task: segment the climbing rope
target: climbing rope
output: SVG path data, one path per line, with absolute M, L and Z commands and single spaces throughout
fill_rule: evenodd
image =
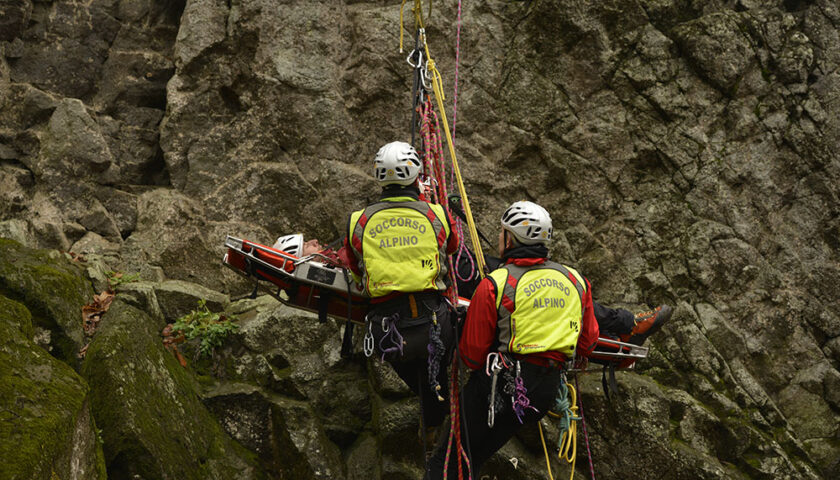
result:
M 453 355 L 452 372 L 450 378 L 450 435 L 447 444 L 443 473 L 443 479 L 448 480 L 448 472 L 452 451 L 456 451 L 455 456 L 459 458 L 458 465 L 458 476 L 459 480 L 464 478 L 463 466 L 466 462 L 467 468 L 467 478 L 472 480 L 471 463 L 468 455 L 462 444 L 461 437 L 460 396 L 458 391 L 459 381 L 459 374 L 458 355 Z
M 463 225 L 461 219 L 457 217 L 454 220 L 456 229 L 461 240 L 457 253 L 455 254 L 456 276 L 458 280 L 465 282 L 472 280 L 476 273 L 476 262 L 469 254 L 466 244 L 463 240 Z M 459 84 L 460 48 L 462 17 L 462 1 L 458 0 L 458 7 L 456 23 L 455 69 L 453 109 L 452 132 L 452 142 L 455 142 L 457 123 L 457 112 Z M 461 265 L 461 261 L 464 255 L 466 255 L 470 268 L 470 273 L 464 278 L 456 266 Z M 455 172 L 452 168 L 450 183 L 455 184 Z
M 429 385 L 437 397 L 438 401 L 443 402 L 445 399 L 440 395 L 441 387 L 437 379 L 446 349 L 444 344 L 440 337 L 441 333 L 441 327 L 437 319 L 436 313 L 433 313 L 433 319 L 429 334 L 429 342 L 427 346 L 428 356 L 428 369 Z
M 440 123 L 443 127 L 447 145 L 452 163 L 452 168 L 467 220 L 470 238 L 476 258 L 479 274 L 484 277 L 485 271 L 485 263 L 473 217 L 458 163 L 444 105 L 445 96 L 443 91 L 441 74 L 437 69 L 434 61 L 431 57 L 425 33 L 425 22 L 422 15 L 422 0 L 414 0 L 413 12 L 415 17 L 415 26 L 418 33 L 417 42 L 420 49 L 425 55 L 425 66 L 422 78 L 424 86 L 427 80 L 431 80 L 431 90 L 435 97 Z M 403 0 L 400 12 L 400 51 L 403 52 L 404 22 L 404 7 L 408 0 Z M 429 13 L 431 13 L 431 0 L 430 0 Z M 409 58 L 415 56 L 413 51 Z
M 452 140 L 454 144 L 456 135 L 457 115 L 457 103 L 458 99 L 459 77 L 460 51 L 461 22 L 462 4 L 461 0 L 458 0 L 458 6 L 456 26 L 455 67 L 454 90 L 453 110 L 452 133 Z
M 578 392 L 578 402 L 580 405 L 580 413 L 581 421 L 583 428 L 584 435 L 586 448 L 590 471 L 591 476 L 592 480 L 595 480 L 595 476 L 593 463 L 588 434 L 586 426 L 585 418 L 583 410 L 582 397 L 578 386 L 577 377 L 575 377 L 575 386 Z
M 424 102 L 417 106 L 420 122 L 420 132 L 424 149 L 423 159 L 424 163 L 424 170 L 430 178 L 432 196 L 431 200 L 442 205 L 449 212 L 448 195 L 445 172 L 445 163 L 438 116 L 434 110 L 430 99 L 426 97 Z M 452 305 L 457 305 L 458 299 L 457 283 L 456 279 L 458 259 L 450 256 L 450 267 L 447 274 L 449 278 L 450 287 L 447 291 L 447 295 Z M 459 234 L 459 242 L 462 247 L 464 244 Z
M 520 375 L 520 368 L 518 360 L 517 363 L 517 373 L 514 382 L 514 391 L 512 397 L 512 408 L 520 424 L 524 423 L 524 416 L 527 409 L 539 412 L 536 408 L 530 405 L 530 400 L 527 396 L 527 390 L 524 384 L 524 381 Z
M 423 144 L 425 173 L 431 177 L 430 184 L 434 193 L 432 200 L 441 204 L 449 213 L 446 183 L 446 166 L 444 159 L 441 130 L 442 124 L 452 164 L 453 183 L 458 186 L 480 276 L 485 275 L 485 261 L 458 164 L 443 102 L 445 98 L 442 86 L 442 78 L 430 54 L 425 32 L 425 23 L 422 13 L 422 0 L 414 0 L 413 12 L 415 19 L 415 49 L 408 56 L 407 62 L 414 68 L 415 79 L 412 94 L 412 143 L 418 116 L 420 117 L 420 131 Z M 450 380 L 450 433 L 446 449 L 443 478 L 448 480 L 449 463 L 454 451 L 458 464 L 458 480 L 464 480 L 463 464 L 467 465 L 467 479 L 472 480 L 471 463 L 468 452 L 469 444 L 468 432 L 464 431 L 467 449 L 462 442 L 461 413 L 460 409 L 461 397 L 459 377 L 459 356 L 457 352 L 458 335 L 456 326 L 456 351 L 452 361 Z M 450 266 L 448 274 L 451 286 L 447 293 L 452 305 L 457 305 L 457 266 L 465 246 L 462 241 L 458 248 L 459 258 L 449 257 Z M 404 11 L 407 0 L 403 0 L 400 10 L 400 52 L 404 54 Z M 463 240 L 463 230 L 459 222 L 452 226 L 458 230 L 459 238 Z M 437 113 L 428 95 L 429 90 L 434 95 L 437 106 Z M 459 4 L 459 19 L 458 44 L 460 40 L 460 8 Z M 428 17 L 432 10 L 432 2 L 429 0 Z M 453 105 L 453 119 L 458 110 Z M 476 266 L 471 264 L 471 278 Z
M 382 329 L 384 334 L 382 338 L 380 339 L 379 348 L 382 353 L 381 360 L 384 361 L 387 354 L 399 352 L 401 356 L 403 353 L 403 348 L 405 343 L 403 337 L 399 332 L 397 328 L 397 323 L 399 319 L 399 314 L 396 313 L 390 316 L 383 317 L 381 321 Z M 385 348 L 385 341 L 390 341 L 392 346 Z
M 574 478 L 577 450 L 577 431 L 576 422 L 583 418 L 576 416 L 577 411 L 576 392 L 575 388 L 564 380 L 560 385 L 553 409 L 549 413 L 550 417 L 559 419 L 558 459 L 567 461 L 571 466 L 570 480 Z M 538 425 L 550 480 L 554 480 L 551 469 L 550 460 L 543 432 L 541 421 Z

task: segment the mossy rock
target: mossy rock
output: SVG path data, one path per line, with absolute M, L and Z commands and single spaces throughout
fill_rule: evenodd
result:
M 76 355 L 83 343 L 83 335 L 81 307 L 90 301 L 94 292 L 81 267 L 74 264 L 63 255 L 55 251 L 30 249 L 12 240 L 0 239 L 0 293 L 25 305 L 32 315 L 32 324 L 52 331 L 52 355 L 72 365 L 76 363 Z
M 10 480 L 53 479 L 106 479 L 103 452 L 90 411 L 87 384 L 71 367 L 55 359 L 31 340 L 31 317 L 29 311 L 21 304 L 0 295 L 0 383 L 0 478 Z
M 328 438 L 320 423 L 319 416 L 310 403 L 277 397 L 271 398 L 272 428 L 274 432 L 274 441 L 276 445 L 275 460 L 282 468 L 284 475 L 280 477 L 299 480 L 311 479 L 316 480 L 345 480 L 340 450 Z
M 229 437 L 200 401 L 197 382 L 163 346 L 155 321 L 145 313 L 116 298 L 88 349 L 82 372 L 90 383 L 93 412 L 103 431 L 104 450 L 110 476 L 121 478 L 195 479 L 246 479 L 263 478 L 254 455 Z
M 224 309 L 230 302 L 228 296 L 209 289 L 201 285 L 179 280 L 168 280 L 155 285 L 155 293 L 163 315 L 168 322 L 172 322 L 198 308 L 198 302 L 203 299 L 211 312 L 218 312 Z

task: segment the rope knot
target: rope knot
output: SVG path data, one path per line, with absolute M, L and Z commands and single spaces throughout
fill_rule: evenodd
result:
M 394 313 L 393 315 L 383 317 L 381 321 L 382 323 L 382 329 L 385 334 L 381 339 L 379 346 L 382 353 L 381 359 L 384 361 L 387 354 L 399 351 L 401 356 L 403 353 L 404 341 L 403 337 L 399 332 L 397 328 L 397 323 L 400 317 L 398 313 Z M 391 342 L 391 346 L 387 348 L 384 345 L 387 340 Z

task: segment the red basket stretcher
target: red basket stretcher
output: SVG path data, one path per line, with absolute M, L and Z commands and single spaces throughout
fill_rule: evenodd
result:
M 348 276 L 347 270 L 332 264 L 326 257 L 316 254 L 301 258 L 273 248 L 246 240 L 228 236 L 225 241 L 226 252 L 223 258 L 223 264 L 239 274 L 255 282 L 255 290 L 259 288 L 289 306 L 316 313 L 323 318 L 327 316 L 340 320 L 349 320 L 363 325 L 368 309 L 369 299 Z
M 347 271 L 322 255 L 316 254 L 301 258 L 255 242 L 228 236 L 225 241 L 226 252 L 223 258 L 223 264 L 239 274 L 255 282 L 255 290 L 261 289 L 288 306 L 319 314 L 319 318 L 331 317 L 338 320 L 348 320 L 363 325 L 369 308 L 369 298 L 349 276 Z M 591 362 L 623 369 L 632 368 L 636 360 L 648 357 L 648 348 L 601 337 L 590 358 Z M 459 305 L 469 306 L 469 300 L 460 297 Z

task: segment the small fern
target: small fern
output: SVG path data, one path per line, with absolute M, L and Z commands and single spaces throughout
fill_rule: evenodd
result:
M 188 340 L 200 338 L 199 354 L 211 356 L 215 348 L 220 347 L 227 336 L 238 329 L 239 325 L 235 324 L 236 317 L 211 312 L 207 306 L 205 299 L 198 300 L 198 308 L 179 318 L 173 325 L 173 330 L 182 331 Z

